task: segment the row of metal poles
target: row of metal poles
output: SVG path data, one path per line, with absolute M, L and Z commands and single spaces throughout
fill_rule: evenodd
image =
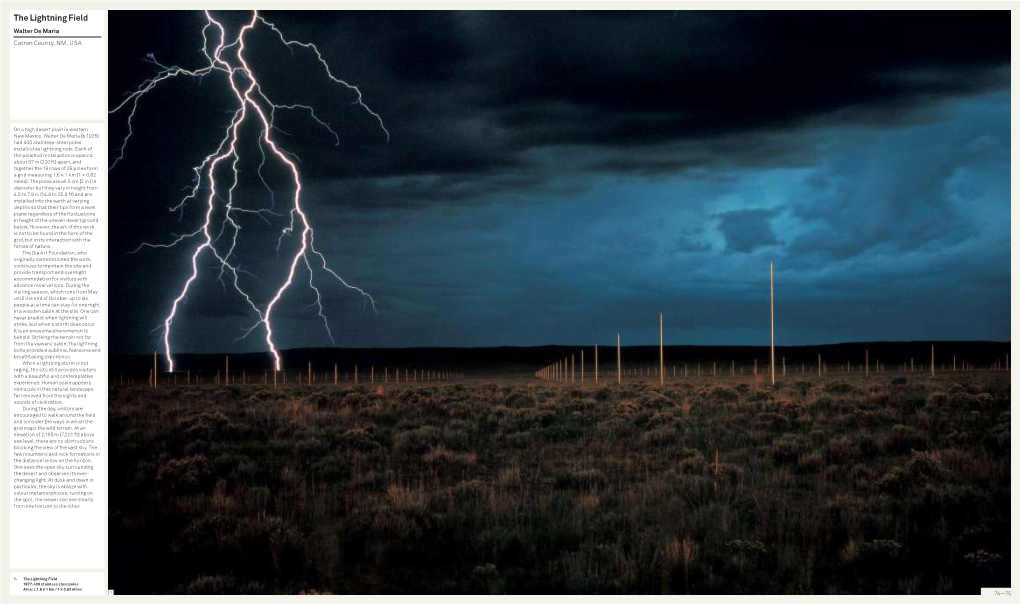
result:
M 392 375 L 389 367 L 383 367 L 379 375 L 371 365 L 367 374 L 360 373 L 358 364 L 353 365 L 353 371 L 341 373 L 339 363 L 334 363 L 332 373 L 314 373 L 312 362 L 308 362 L 307 371 L 296 370 L 265 370 L 250 372 L 246 370 L 231 372 L 229 356 L 225 357 L 223 371 L 216 371 L 214 375 L 206 376 L 200 373 L 193 374 L 190 370 L 167 372 L 158 372 L 158 356 L 154 354 L 153 365 L 148 374 L 147 382 L 150 387 L 169 386 L 216 385 L 258 385 L 278 387 L 288 385 L 288 381 L 293 385 L 332 385 L 336 387 L 349 383 L 356 385 L 363 383 L 371 384 L 406 383 L 448 381 L 465 377 L 462 372 L 413 368 L 393 368 Z M 117 385 L 134 385 L 134 377 L 120 374 L 117 379 Z
M 535 371 L 535 377 L 549 381 L 575 383 L 575 355 L 571 354 Z M 769 267 L 769 330 L 770 334 L 769 357 L 766 370 L 774 386 L 776 381 L 774 267 L 771 261 Z M 659 362 L 652 375 L 645 373 L 645 377 L 658 377 L 661 386 L 665 383 L 666 366 L 665 362 L 663 313 L 659 312 Z M 616 342 L 616 383 L 622 383 L 624 374 L 621 355 L 621 338 L 618 332 Z M 858 366 L 864 375 L 870 375 L 872 364 L 869 358 L 869 351 L 864 350 L 864 363 Z M 926 366 L 933 377 L 936 372 L 936 353 L 934 343 L 931 347 L 930 363 Z M 594 380 L 596 384 L 599 380 L 598 345 L 594 345 Z M 819 377 L 828 372 L 820 353 L 817 356 L 817 373 Z M 580 375 L 580 384 L 584 383 L 585 376 L 584 365 L 584 349 L 580 353 L 581 368 Z M 884 365 L 877 359 L 874 364 L 875 372 L 884 371 Z M 990 370 L 1003 370 L 1003 366 L 999 360 L 991 365 Z M 738 375 L 735 361 L 731 361 L 730 376 Z M 971 370 L 976 367 L 962 360 L 961 365 L 963 370 Z M 844 366 L 846 373 L 853 373 L 853 365 L 848 360 Z M 1009 371 L 1009 355 L 1005 354 L 1004 371 Z M 915 372 L 914 358 L 909 359 L 909 372 Z M 952 358 L 952 371 L 957 371 L 957 360 L 955 354 Z M 712 375 L 717 376 L 717 362 L 712 362 Z M 781 375 L 786 375 L 786 363 L 783 357 Z M 758 361 L 754 360 L 754 375 L 758 376 Z M 687 367 L 685 363 L 681 377 L 688 377 Z M 801 374 L 806 373 L 806 363 L 801 363 Z M 901 365 L 901 371 L 907 372 L 908 362 Z M 673 365 L 673 377 L 677 378 L 677 367 Z M 697 373 L 701 376 L 701 363 L 697 364 Z M 739 372 L 743 374 L 743 365 Z M 646 372 L 651 368 L 645 367 Z
M 546 381 L 585 384 L 585 348 L 579 352 L 566 356 L 535 371 L 535 377 Z M 660 314 L 659 366 L 643 366 L 624 368 L 622 364 L 621 336 L 617 333 L 615 373 L 615 383 L 622 383 L 624 377 L 658 378 L 660 384 L 664 384 L 666 379 L 665 351 L 664 347 L 662 314 Z M 940 366 L 942 372 L 973 371 L 977 366 L 961 359 L 958 365 L 957 357 L 953 354 L 951 364 L 943 363 L 937 366 L 935 346 L 931 344 L 931 363 L 916 365 L 914 357 L 899 365 L 899 371 L 906 373 L 929 372 L 933 377 L 936 373 L 936 367 Z M 855 365 L 850 360 L 839 365 L 839 373 L 859 373 L 867 376 L 871 373 L 885 373 L 887 368 L 880 360 L 870 361 L 869 350 L 864 350 L 864 363 Z M 690 373 L 688 364 L 672 365 L 672 378 L 685 378 L 693 375 L 718 377 L 724 375 L 725 366 L 713 361 L 709 375 L 706 361 L 704 373 L 701 362 L 695 363 L 695 373 Z M 593 372 L 594 383 L 599 384 L 599 347 L 596 343 L 593 348 L 594 355 Z M 995 361 L 987 367 L 992 371 L 1009 371 L 1009 353 L 1003 361 Z M 830 373 L 829 365 L 824 362 L 820 352 L 817 356 L 817 377 Z M 728 376 L 744 375 L 745 366 L 730 360 Z M 776 373 L 770 363 L 765 363 L 765 373 L 774 377 Z M 787 365 L 785 357 L 781 357 L 781 375 L 787 375 Z M 753 363 L 752 374 L 756 378 L 759 374 L 759 364 L 756 358 Z M 808 374 L 807 363 L 801 362 L 799 374 Z M 577 356 L 580 361 L 580 373 L 576 371 Z
M 659 367 L 651 365 L 616 367 L 608 379 L 620 383 L 625 377 L 636 378 L 658 378 L 671 379 L 694 377 L 756 376 L 770 374 L 767 362 L 760 366 L 756 359 L 752 365 L 737 364 L 731 360 L 729 364 L 716 362 L 702 362 L 671 365 L 661 375 Z M 816 374 L 820 376 L 832 373 L 869 375 L 873 373 L 935 373 L 930 364 L 902 363 L 892 370 L 888 369 L 884 363 L 876 362 L 871 365 L 845 363 L 834 366 L 823 362 L 817 371 L 814 366 L 800 363 L 788 369 L 784 356 L 776 373 L 782 376 Z M 573 354 L 544 367 L 535 373 L 535 377 L 546 380 L 585 384 L 586 376 L 600 384 L 598 364 L 593 364 L 587 374 L 583 349 L 578 353 Z M 955 372 L 976 371 L 983 368 L 992 371 L 1008 371 L 1001 361 L 979 368 L 975 364 L 962 362 L 939 365 L 939 372 Z

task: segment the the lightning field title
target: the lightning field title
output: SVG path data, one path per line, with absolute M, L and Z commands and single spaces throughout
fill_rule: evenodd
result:
M 15 22 L 51 23 L 59 22 L 65 24 L 72 22 L 88 22 L 88 14 L 66 14 L 62 15 L 52 14 L 36 14 L 24 15 L 12 12 Z

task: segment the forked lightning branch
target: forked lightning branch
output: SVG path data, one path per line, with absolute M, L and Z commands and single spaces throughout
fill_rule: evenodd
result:
M 274 313 L 288 290 L 299 280 L 314 292 L 316 310 L 331 341 L 333 337 L 323 305 L 323 296 L 315 277 L 324 277 L 360 294 L 375 312 L 375 301 L 367 292 L 343 279 L 329 264 L 317 247 L 311 221 L 302 204 L 302 176 L 293 155 L 281 147 L 273 137 L 276 111 L 300 111 L 329 132 L 339 145 L 339 135 L 307 104 L 277 104 L 269 98 L 258 80 L 256 67 L 246 57 L 246 35 L 257 28 L 267 28 L 287 48 L 301 50 L 320 64 L 329 80 L 355 95 L 354 104 L 374 118 L 388 141 L 389 133 L 380 116 L 365 103 L 358 87 L 335 76 L 315 44 L 288 39 L 278 27 L 255 11 L 234 37 L 230 36 L 223 24 L 206 11 L 201 51 L 207 62 L 196 69 L 163 65 L 150 55 L 147 59 L 158 68 L 156 75 L 144 81 L 111 110 L 110 114 L 126 113 L 127 132 L 110 165 L 111 171 L 121 161 L 132 137 L 137 110 L 145 95 L 163 83 L 182 77 L 203 79 L 207 76 L 218 76 L 228 85 L 236 104 L 219 144 L 194 167 L 194 184 L 170 211 L 183 211 L 190 202 L 200 202 L 204 219 L 199 229 L 159 242 L 143 242 L 133 253 L 145 248 L 160 249 L 183 247 L 190 249 L 190 273 L 168 301 L 169 310 L 161 325 L 163 347 L 169 372 L 173 370 L 173 325 L 199 275 L 202 262 L 212 259 L 219 279 L 234 289 L 256 319 L 243 333 L 241 339 L 261 329 L 277 370 L 281 370 L 281 358 L 277 347 L 273 323 Z M 256 173 L 262 184 L 272 191 L 261 171 L 267 160 L 278 161 L 292 179 L 294 189 L 292 203 L 286 215 L 287 225 L 281 230 L 277 250 L 284 237 L 298 237 L 297 249 L 281 268 L 281 277 L 270 298 L 260 304 L 242 285 L 240 263 L 236 256 L 242 216 L 265 219 L 276 214 L 271 208 L 249 208 L 234 197 L 238 187 L 242 128 L 249 120 L 257 124 L 259 149 L 262 156 Z

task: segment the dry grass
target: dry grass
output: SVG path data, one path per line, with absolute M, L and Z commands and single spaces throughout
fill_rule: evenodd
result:
M 562 389 L 545 384 L 424 385 L 344 389 L 318 388 L 117 388 L 110 391 L 110 580 L 123 593 L 357 593 L 372 592 L 557 593 L 965 593 L 1010 579 L 1010 426 L 1008 374 L 960 374 L 941 378 L 784 380 L 774 388 L 751 378 Z

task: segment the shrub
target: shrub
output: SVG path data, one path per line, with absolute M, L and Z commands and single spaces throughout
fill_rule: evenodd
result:
M 661 447 L 673 445 L 678 443 L 680 434 L 673 426 L 663 426 L 644 432 L 641 437 L 641 440 L 645 445 L 653 447 Z
M 345 431 L 339 438 L 340 445 L 346 448 L 362 451 L 371 451 L 379 448 L 380 444 L 375 440 L 372 433 L 366 429 L 358 428 Z
M 826 461 L 830 464 L 842 465 L 848 463 L 854 458 L 856 451 L 854 444 L 850 437 L 846 435 L 830 440 L 826 448 L 825 455 Z
M 758 414 L 754 423 L 762 428 L 769 428 L 773 430 L 782 431 L 788 429 L 791 421 L 786 417 L 776 413 L 767 412 Z
M 798 458 L 798 469 L 803 472 L 810 473 L 818 473 L 824 466 L 824 460 L 822 454 L 818 452 L 805 453 Z
M 426 464 L 442 464 L 452 466 L 468 467 L 477 464 L 477 455 L 474 453 L 459 453 L 452 451 L 441 445 L 430 448 L 423 456 L 422 459 Z
M 350 467 L 349 457 L 345 455 L 329 455 L 316 461 L 313 466 L 314 471 L 319 479 L 328 482 L 339 482 L 349 477 Z
M 724 386 L 715 386 L 708 392 L 708 398 L 712 401 L 722 403 L 729 403 L 739 401 L 739 393 L 734 389 Z
M 683 474 L 701 474 L 705 467 L 706 461 L 699 451 L 696 455 L 686 457 L 679 462 L 679 471 Z
M 499 573 L 495 564 L 488 563 L 488 564 L 477 566 L 473 569 L 471 576 L 478 593 L 492 595 L 497 595 L 502 593 L 502 585 L 500 579 Z
M 768 552 L 767 548 L 761 541 L 753 540 L 731 540 L 725 544 L 727 552 L 734 555 L 742 555 L 751 558 L 762 558 L 766 556 Z
M 341 402 L 342 406 L 350 408 L 357 408 L 367 404 L 368 400 L 366 396 L 362 393 L 357 391 L 352 391 L 345 395 Z
M 442 442 L 442 432 L 437 428 L 433 426 L 425 426 L 418 428 L 402 432 L 397 435 L 394 440 L 394 449 L 400 452 L 411 452 L 418 453 L 423 452 L 432 446 Z
M 881 445 L 881 449 L 888 453 L 908 453 L 914 449 L 921 449 L 925 448 L 927 441 L 926 436 L 917 429 L 901 425 L 894 425 L 891 430 L 884 438 Z
M 200 576 L 189 583 L 184 590 L 184 593 L 188 595 L 234 595 L 240 593 L 237 581 L 234 577 L 227 575 L 216 575 L 214 576 Z
M 471 440 L 470 435 L 466 430 L 447 427 L 443 431 L 443 444 L 450 449 L 461 450 L 467 449 L 470 445 Z
M 186 526 L 177 539 L 175 546 L 181 553 L 199 558 L 202 562 L 209 563 L 212 559 L 225 554 L 235 553 L 238 545 L 235 536 L 238 524 L 233 517 L 217 514 L 213 514 L 195 519 Z
M 505 404 L 510 407 L 527 407 L 534 406 L 537 402 L 530 392 L 524 392 L 515 390 L 506 397 L 504 401 Z
M 863 458 L 870 459 L 876 457 L 880 454 L 881 450 L 877 440 L 872 435 L 864 434 L 858 437 L 856 445 Z
M 863 489 L 871 486 L 874 480 L 874 471 L 866 465 L 861 463 L 857 463 L 852 466 L 850 470 L 850 477 L 851 479 L 857 487 Z
M 956 394 L 952 403 L 955 407 L 970 410 L 982 411 L 991 408 L 995 401 L 990 394 L 986 393 L 971 394 L 964 392 Z
M 886 539 L 877 539 L 861 544 L 859 558 L 863 571 L 881 575 L 894 574 L 898 568 L 903 547 L 898 541 Z
M 605 477 L 598 469 L 588 469 L 586 470 L 560 470 L 555 473 L 555 484 L 558 489 L 579 489 L 577 490 L 589 489 L 605 485 Z
M 834 381 L 825 385 L 823 388 L 824 392 L 835 394 L 847 394 L 854 391 L 854 387 L 850 384 L 844 381 Z
M 179 421 L 173 433 L 181 442 L 212 441 L 230 438 L 230 422 L 226 415 L 221 412 L 215 412 L 203 412 Z
M 784 435 L 772 442 L 772 453 L 775 464 L 788 463 L 796 463 L 801 455 L 807 449 L 807 442 L 801 437 L 793 435 Z
M 570 423 L 560 423 L 533 431 L 536 437 L 547 442 L 561 442 L 579 438 L 583 433 L 581 427 Z
M 996 566 L 1002 562 L 1002 556 L 982 550 L 969 553 L 964 556 L 964 560 L 973 567 L 982 569 Z
M 894 467 L 883 475 L 876 481 L 876 485 L 879 490 L 888 494 L 897 496 L 902 494 L 907 485 L 908 480 L 901 467 Z
M 936 408 L 945 406 L 949 401 L 949 397 L 945 392 L 935 391 L 928 395 L 926 402 L 926 407 Z
M 943 465 L 939 456 L 937 453 L 913 451 L 906 467 L 906 471 L 911 481 L 920 484 L 926 484 L 931 480 L 937 479 L 942 477 L 944 473 Z

